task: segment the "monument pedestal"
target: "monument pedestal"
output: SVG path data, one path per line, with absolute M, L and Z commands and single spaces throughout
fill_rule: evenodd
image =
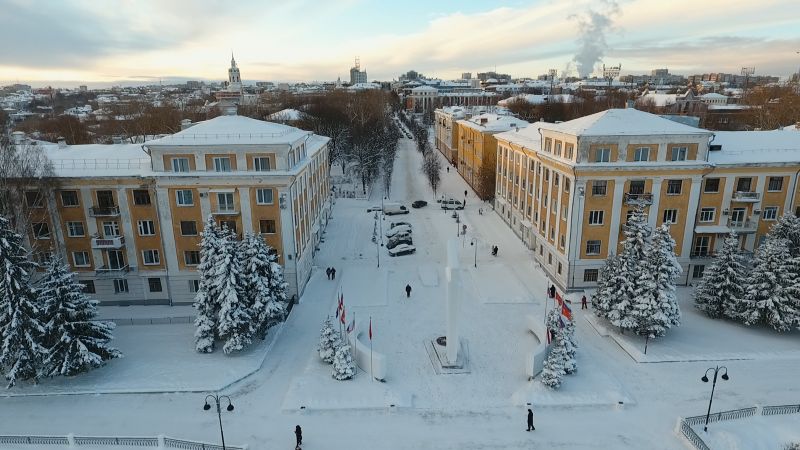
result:
M 428 354 L 436 374 L 459 374 L 470 373 L 468 343 L 465 339 L 460 339 L 458 345 L 458 352 L 456 361 L 449 361 L 447 355 L 447 345 L 446 338 L 442 336 L 429 339 L 425 341 L 426 350 Z

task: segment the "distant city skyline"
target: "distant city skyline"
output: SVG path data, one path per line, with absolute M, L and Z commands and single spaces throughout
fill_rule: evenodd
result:
M 594 66 L 622 64 L 622 74 L 646 73 L 655 68 L 669 68 L 672 73 L 688 75 L 707 72 L 738 73 L 742 66 L 755 67 L 757 75 L 791 76 L 800 67 L 800 30 L 796 25 L 796 1 L 780 0 L 735 4 L 722 0 L 708 0 L 699 14 L 695 1 L 654 2 L 649 0 L 574 2 L 538 1 L 513 1 L 489 4 L 475 0 L 430 2 L 408 0 L 399 7 L 387 8 L 384 3 L 355 0 L 289 0 L 276 4 L 245 0 L 221 4 L 213 1 L 111 1 L 100 4 L 87 1 L 52 3 L 0 0 L 0 38 L 5 44 L 0 49 L 0 84 L 20 83 L 66 87 L 145 84 L 172 83 L 188 80 L 225 81 L 231 50 L 235 55 L 245 81 L 287 82 L 349 80 L 349 69 L 358 55 L 371 80 L 391 80 L 412 69 L 433 77 L 455 79 L 465 72 L 477 73 L 493 70 L 517 77 L 536 77 L 551 68 L 570 73 L 591 73 Z

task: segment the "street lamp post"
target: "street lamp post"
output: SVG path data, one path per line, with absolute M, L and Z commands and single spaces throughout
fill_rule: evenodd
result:
M 220 400 L 227 400 L 228 404 L 226 408 L 227 412 L 231 412 L 235 409 L 230 399 L 228 396 L 221 396 L 214 394 L 207 395 L 203 409 L 207 411 L 211 409 L 211 404 L 209 404 L 209 398 L 213 399 L 216 406 L 216 411 L 218 415 L 219 424 L 221 436 L 223 450 L 226 450 L 223 428 L 221 418 L 221 409 Z
M 477 250 L 478 246 L 477 245 L 478 241 L 477 238 L 472 238 L 471 241 L 471 246 L 474 246 L 474 268 L 477 268 Z
M 721 377 L 724 380 L 729 380 L 729 377 L 727 373 L 727 368 L 724 366 L 717 366 L 713 368 L 709 368 L 701 379 L 704 383 L 709 381 L 708 374 L 710 370 L 714 372 L 712 384 L 712 389 L 708 407 L 707 414 L 704 427 L 704 432 L 707 432 L 707 426 L 709 421 L 710 415 L 710 411 L 713 399 L 717 378 L 719 371 L 724 369 L 724 372 Z

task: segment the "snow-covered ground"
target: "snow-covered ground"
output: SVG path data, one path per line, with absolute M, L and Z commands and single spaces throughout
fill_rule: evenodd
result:
M 800 442 L 800 414 L 765 416 L 757 415 L 752 417 L 709 424 L 708 433 L 704 433 L 702 425 L 693 427 L 697 433 L 711 449 L 750 450 L 783 450 L 785 445 L 794 442 Z
M 578 345 L 578 373 L 566 377 L 561 389 L 553 392 L 526 378 L 526 356 L 537 341 L 526 327 L 526 316 L 545 317 L 544 294 L 548 281 L 519 240 L 497 216 L 471 192 L 459 223 L 439 208 L 419 169 L 421 157 L 411 140 L 401 139 L 390 194 L 391 201 L 428 200 L 428 207 L 385 219 L 383 231 L 393 219 L 412 222 L 415 254 L 393 258 L 370 241 L 375 220 L 365 207 L 380 202 L 381 188 L 375 189 L 370 200 L 338 199 L 306 291 L 269 350 L 255 349 L 250 353 L 265 356 L 261 369 L 221 392 L 232 397 L 236 411 L 222 414 L 227 444 L 249 444 L 253 449 L 291 448 L 295 424 L 303 427 L 305 449 L 518 449 L 541 448 L 686 449 L 674 430 L 677 418 L 705 413 L 710 385 L 699 380 L 707 368 L 723 358 L 732 379 L 717 383 L 713 410 L 798 402 L 800 387 L 795 378 L 800 366 L 796 335 L 780 335 L 704 318 L 691 310 L 686 289 L 681 291 L 685 325 L 651 344 L 646 357 L 674 362 L 639 364 L 610 336 L 600 336 L 574 301 Z M 3 398 L 0 410 L 0 434 L 165 435 L 214 442 L 218 439 L 217 417 L 202 409 L 204 395 L 197 393 L 153 393 Z M 211 384 L 224 371 L 246 372 L 232 367 L 240 357 L 192 354 L 190 325 L 161 325 L 118 327 L 116 343 L 127 353 L 125 360 L 60 386 L 83 390 L 92 385 L 156 385 L 172 378 L 188 385 Z M 373 380 L 362 370 L 353 381 L 335 382 L 330 377 L 330 367 L 320 362 L 315 349 L 323 319 L 335 313 L 337 295 L 343 293 L 349 319 L 354 313 L 360 324 L 372 316 L 375 350 L 386 354 L 389 369 L 385 384 Z M 470 374 L 437 375 L 424 346 L 425 341 L 444 334 L 445 244 L 466 223 L 467 237 L 459 237 L 460 259 L 466 278 L 462 307 L 462 335 L 469 347 Z M 467 186 L 454 171 L 445 172 L 437 195 L 448 194 L 460 199 Z M 536 432 L 525 433 L 526 402 L 532 402 L 536 415 Z M 327 280 L 323 268 L 336 267 L 336 280 Z M 757 427 L 742 426 L 741 433 L 758 433 Z M 408 300 L 402 288 L 408 283 L 414 288 Z M 492 244 L 500 248 L 497 258 L 489 255 Z M 27 392 L 35 388 L 27 387 L 10 392 Z M 640 348 L 635 339 L 627 347 Z M 130 364 L 124 372 L 117 364 Z

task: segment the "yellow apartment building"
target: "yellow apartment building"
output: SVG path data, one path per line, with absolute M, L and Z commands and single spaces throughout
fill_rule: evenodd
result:
M 77 272 L 87 291 L 104 304 L 187 304 L 192 302 L 198 286 L 199 235 L 208 216 L 241 234 L 245 232 L 259 233 L 276 252 L 289 286 L 289 295 L 300 295 L 310 275 L 313 255 L 330 214 L 327 138 L 296 128 L 235 115 L 225 115 L 195 124 L 186 123 L 180 132 L 140 144 L 80 145 L 41 143 L 54 166 L 57 186 L 52 192 L 42 193 L 32 187 L 26 196 L 33 218 L 29 237 L 32 249 L 42 262 L 57 252 Z M 26 145 L 26 138 L 18 132 L 13 136 L 16 145 Z
M 753 252 L 777 216 L 798 208 L 798 172 L 800 168 L 800 134 L 784 131 L 756 132 L 713 132 L 684 125 L 634 109 L 613 109 L 574 120 L 556 124 L 539 122 L 522 129 L 497 134 L 496 211 L 529 248 L 555 284 L 568 291 L 595 286 L 598 274 L 610 252 L 619 252 L 629 211 L 640 206 L 644 208 L 652 227 L 669 222 L 671 233 L 676 242 L 676 254 L 684 270 L 682 282 L 687 284 L 700 277 L 714 252 L 721 244 L 720 236 L 735 230 L 742 238 L 742 252 Z
M 434 110 L 435 122 L 435 148 L 443 154 L 451 164 L 455 165 L 458 159 L 458 140 L 457 121 L 466 118 L 467 112 L 464 107 L 456 106 L 451 107 L 445 107 Z

